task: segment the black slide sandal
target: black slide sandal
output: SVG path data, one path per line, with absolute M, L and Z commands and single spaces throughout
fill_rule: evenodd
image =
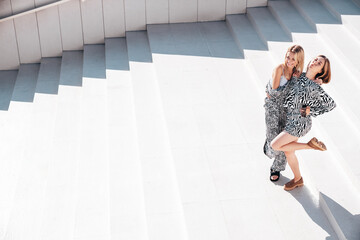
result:
M 280 178 L 280 171 L 277 171 L 270 169 L 270 181 L 275 182 L 279 180 Z M 272 179 L 272 176 L 277 176 L 277 178 L 276 179 Z

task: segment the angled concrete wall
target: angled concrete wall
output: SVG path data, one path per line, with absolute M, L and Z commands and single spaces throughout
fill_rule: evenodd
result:
M 9 16 L 16 14 L 59 1 L 49 0 L 2 0 L 0 4 L 0 70 L 11 70 L 18 69 L 20 63 L 38 63 L 42 57 L 52 57 L 61 56 L 63 51 L 76 50 L 82 50 L 84 44 L 93 44 L 104 43 L 104 38 L 123 37 L 126 31 L 146 30 L 146 24 L 171 23 L 224 20 L 226 15 L 231 14 L 245 13 L 247 7 L 266 6 L 268 0 L 73 0 L 38 11 L 26 14 L 13 19 L 5 20 Z

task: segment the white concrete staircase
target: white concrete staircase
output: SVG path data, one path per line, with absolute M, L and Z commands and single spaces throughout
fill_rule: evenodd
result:
M 359 75 L 360 27 L 360 7 L 350 0 L 343 1 L 325 0 L 269 1 L 268 8 L 249 8 L 246 15 L 229 15 L 225 22 L 148 25 L 147 31 L 127 32 L 126 38 L 108 38 L 104 44 L 84 46 L 84 51 L 64 51 L 62 58 L 43 58 L 40 64 L 25 64 L 17 71 L 0 71 L 0 203 L 0 240 L 41 239 L 93 240 L 98 239 L 169 240 L 300 239 L 343 239 L 358 240 L 360 236 L 360 154 L 358 144 L 360 140 Z M 304 46 L 307 61 L 319 54 L 326 54 L 331 60 L 333 80 L 325 88 L 336 101 L 338 106 L 334 111 L 314 119 L 313 129 L 301 142 L 315 135 L 326 142 L 329 150 L 325 152 L 303 151 L 298 153 L 306 186 L 289 192 L 283 191 L 283 185 L 293 177 L 289 167 L 275 185 L 268 180 L 271 161 L 261 152 L 265 134 L 263 103 L 265 85 L 275 64 L 282 62 L 286 48 L 295 43 Z

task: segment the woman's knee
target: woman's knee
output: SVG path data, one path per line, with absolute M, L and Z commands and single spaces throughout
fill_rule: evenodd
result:
M 282 146 L 281 146 L 279 141 L 276 140 L 278 139 L 273 139 L 275 140 L 271 141 L 270 145 L 272 148 L 273 149 L 276 151 L 279 151 Z
M 295 151 L 285 151 L 284 153 L 287 159 L 289 159 L 295 156 Z

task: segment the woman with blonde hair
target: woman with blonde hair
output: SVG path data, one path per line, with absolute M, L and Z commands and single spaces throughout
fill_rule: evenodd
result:
M 285 170 L 286 164 L 286 158 L 284 152 L 280 151 L 275 151 L 271 148 L 270 143 L 278 134 L 282 132 L 285 126 L 286 114 L 285 108 L 283 106 L 284 99 L 288 88 L 288 81 L 295 75 L 299 76 L 303 70 L 304 62 L 304 51 L 302 47 L 298 45 L 293 45 L 286 50 L 284 62 L 280 64 L 273 70 L 272 77 L 266 87 L 266 91 L 267 95 L 264 106 L 265 110 L 266 134 L 266 138 L 264 146 L 264 152 L 270 159 L 275 158 L 270 169 L 270 181 L 278 181 L 280 176 L 280 171 Z
M 321 78 L 323 83 L 329 83 L 331 79 L 331 71 L 329 59 L 323 55 L 319 55 L 311 60 L 307 67 L 307 71 L 301 74 L 299 78 L 295 81 L 292 81 L 284 101 L 284 106 L 286 109 L 286 121 L 284 130 L 271 142 L 271 147 L 275 150 L 284 152 L 288 163 L 294 175 L 294 179 L 285 184 L 284 189 L 288 191 L 303 185 L 303 179 L 300 172 L 299 165 L 295 152 L 297 150 L 307 149 L 326 150 L 325 144 L 313 137 L 308 143 L 301 143 L 297 142 L 299 137 L 306 135 L 310 131 L 312 124 L 311 117 L 315 117 L 329 111 L 333 110 L 336 106 L 334 101 L 322 88 L 319 83 L 312 81 L 317 78 Z

